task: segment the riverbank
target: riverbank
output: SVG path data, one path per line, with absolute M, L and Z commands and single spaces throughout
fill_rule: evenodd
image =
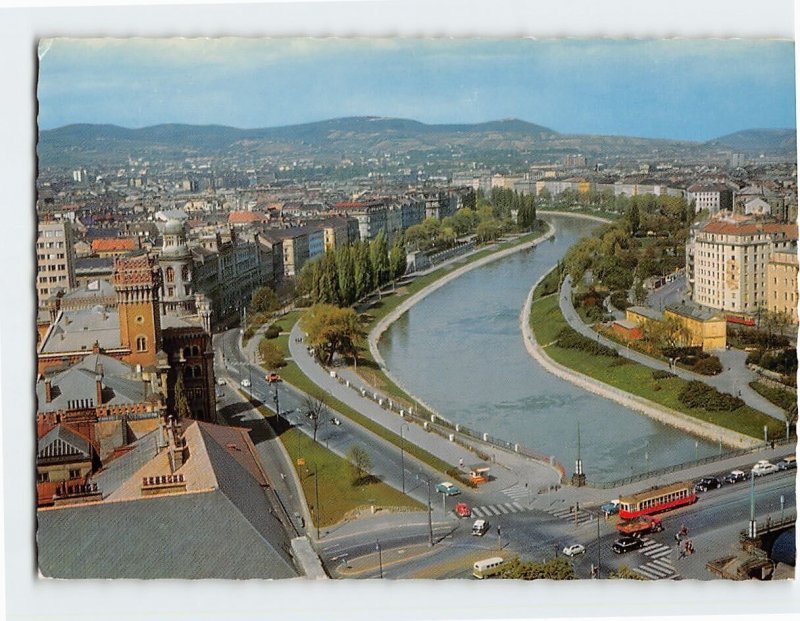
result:
M 473 261 L 442 276 L 425 287 L 407 298 L 378 321 L 368 334 L 368 341 L 370 354 L 376 364 L 386 378 L 412 399 L 419 403 L 432 413 L 439 415 L 437 411 L 414 395 L 405 387 L 390 373 L 380 352 L 378 346 L 381 337 L 387 329 L 411 308 L 432 293 L 462 275 L 476 268 L 523 250 L 534 247 L 540 243 L 552 237 L 555 233 L 555 228 L 551 223 L 546 223 L 548 228 L 546 232 L 531 241 L 517 244 L 505 249 L 492 253 Z
M 554 375 L 572 383 L 589 392 L 603 397 L 665 424 L 696 436 L 731 447 L 746 448 L 758 446 L 760 442 L 752 437 L 691 416 L 610 385 L 595 378 L 570 368 L 556 361 L 545 352 L 545 347 L 538 340 L 531 326 L 532 319 L 534 291 L 550 272 L 539 279 L 531 289 L 520 315 L 520 325 L 526 350 L 541 366 Z M 537 304 L 548 303 L 555 299 L 553 312 L 558 312 L 557 295 L 538 299 Z

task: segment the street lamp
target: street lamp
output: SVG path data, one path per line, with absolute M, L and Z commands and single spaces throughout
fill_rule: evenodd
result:
M 420 475 L 416 475 L 417 480 L 423 480 L 427 485 L 427 505 L 428 515 L 429 537 L 429 547 L 433 546 L 432 522 L 431 511 L 431 501 L 430 490 L 431 482 L 429 478 L 421 477 Z
M 401 447 L 401 468 L 402 490 L 403 494 L 405 494 L 405 478 L 404 455 L 404 444 L 403 429 L 404 427 L 408 428 L 408 423 L 402 423 L 400 427 Z
M 318 468 L 316 462 L 314 465 L 315 489 L 315 501 L 316 533 L 316 537 L 318 541 L 320 538 L 320 530 L 321 512 L 319 500 L 318 481 Z
M 380 574 L 379 574 L 381 579 L 383 578 L 382 557 L 382 550 L 379 542 L 376 538 L 376 549 L 378 553 L 379 559 L 379 570 Z

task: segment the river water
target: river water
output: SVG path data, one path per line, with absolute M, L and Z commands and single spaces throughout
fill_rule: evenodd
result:
M 531 286 L 581 237 L 598 225 L 590 220 L 555 216 L 546 218 L 556 229 L 555 239 L 475 269 L 450 282 L 415 305 L 385 332 L 378 346 L 390 371 L 405 387 L 450 420 L 503 439 L 519 443 L 545 455 L 553 455 L 566 467 L 568 474 L 573 471 L 577 447 L 577 426 L 580 421 L 582 464 L 589 480 L 601 481 L 614 479 L 718 453 L 718 446 L 652 420 L 643 415 L 585 391 L 546 372 L 525 350 L 519 325 L 519 315 Z

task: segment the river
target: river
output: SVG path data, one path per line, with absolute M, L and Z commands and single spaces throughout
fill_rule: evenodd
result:
M 556 227 L 555 239 L 470 271 L 427 296 L 395 322 L 383 335 L 378 346 L 391 373 L 407 388 L 449 420 L 555 457 L 572 473 L 577 449 L 577 428 L 580 421 L 583 468 L 589 480 L 606 481 L 718 453 L 718 446 L 667 426 L 617 404 L 591 394 L 546 372 L 526 353 L 519 327 L 519 314 L 531 286 L 564 255 L 568 248 L 599 224 L 588 220 L 548 215 L 547 220 Z

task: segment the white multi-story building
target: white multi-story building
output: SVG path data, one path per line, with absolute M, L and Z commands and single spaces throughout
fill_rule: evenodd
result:
M 38 225 L 37 250 L 37 291 L 38 307 L 44 307 L 46 299 L 61 289 L 67 291 L 75 287 L 75 281 L 72 228 L 69 221 L 40 221 Z
M 767 266 L 772 253 L 786 250 L 796 243 L 798 232 L 797 225 L 758 222 L 743 216 L 725 215 L 693 227 L 686 248 L 689 284 L 693 300 L 702 305 L 727 311 L 751 314 L 767 306 Z
M 687 189 L 687 199 L 689 203 L 695 202 L 695 211 L 698 212 L 704 209 L 711 215 L 724 211 L 732 212 L 733 206 L 733 194 L 732 190 L 723 184 L 717 183 L 698 184 L 690 185 Z

